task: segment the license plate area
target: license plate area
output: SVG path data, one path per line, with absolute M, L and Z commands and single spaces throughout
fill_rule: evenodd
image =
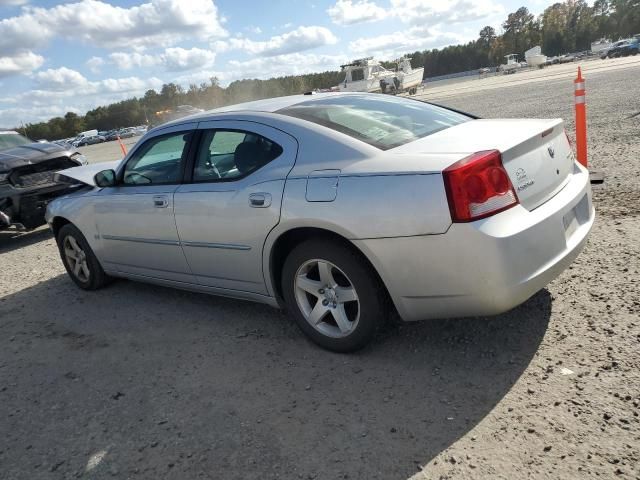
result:
M 579 227 L 588 221 L 590 208 L 589 207 L 589 199 L 587 194 L 585 193 L 581 200 L 570 210 L 563 216 L 563 222 L 565 233 L 565 237 L 568 239 L 574 234 Z

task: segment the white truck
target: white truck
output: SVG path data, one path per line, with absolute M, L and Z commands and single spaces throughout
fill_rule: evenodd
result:
M 89 137 L 98 136 L 98 132 L 97 128 L 92 130 L 84 131 L 85 132 L 80 132 L 70 143 L 72 146 L 77 147 L 79 142 L 85 138 Z

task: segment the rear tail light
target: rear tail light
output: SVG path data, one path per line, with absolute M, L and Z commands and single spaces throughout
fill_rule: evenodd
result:
M 446 168 L 443 172 L 445 187 L 453 222 L 468 222 L 484 218 L 505 210 L 519 203 L 516 193 L 507 173 L 502 164 L 500 151 L 494 150 L 477 152 L 463 159 Z

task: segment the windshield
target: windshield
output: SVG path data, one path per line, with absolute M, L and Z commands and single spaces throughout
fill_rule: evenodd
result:
M 288 115 L 316 123 L 351 136 L 380 149 L 385 150 L 405 144 L 458 124 L 471 120 L 468 116 L 426 103 L 414 100 L 388 96 L 358 95 L 346 95 L 303 102 L 280 110 L 276 113 Z
M 0 150 L 6 150 L 11 148 L 28 144 L 33 143 L 32 141 L 21 135 L 15 132 L 0 132 Z

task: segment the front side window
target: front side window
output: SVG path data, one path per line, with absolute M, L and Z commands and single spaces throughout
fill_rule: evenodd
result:
M 161 136 L 150 139 L 137 150 L 126 164 L 123 179 L 124 185 L 150 185 L 179 183 L 182 176 L 183 167 L 186 157 L 191 133 L 180 132 Z
M 195 164 L 193 182 L 227 181 L 241 178 L 257 170 L 282 154 L 283 150 L 278 144 L 258 134 L 237 130 L 207 130 L 203 133 Z
M 387 150 L 413 141 L 458 124 L 471 120 L 469 116 L 419 101 L 391 96 L 377 95 L 359 95 L 355 94 L 325 98 L 304 102 L 287 107 L 276 112 L 316 123 L 348 135 L 383 150 Z

